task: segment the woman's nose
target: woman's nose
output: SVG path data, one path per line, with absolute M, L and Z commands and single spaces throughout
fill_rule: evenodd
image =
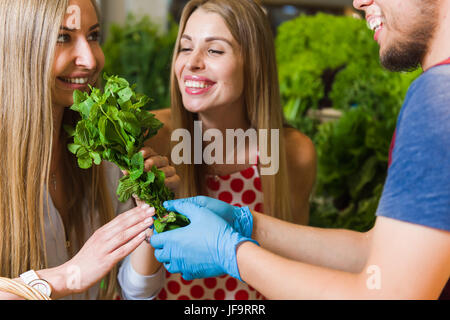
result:
M 202 53 L 198 51 L 193 51 L 188 60 L 186 66 L 189 70 L 200 70 L 204 68 L 206 66 L 205 65 Z
M 77 44 L 75 50 L 75 56 L 76 54 L 75 63 L 76 65 L 90 70 L 95 69 L 97 65 L 97 61 L 94 53 L 88 41 L 86 40 L 80 40 Z

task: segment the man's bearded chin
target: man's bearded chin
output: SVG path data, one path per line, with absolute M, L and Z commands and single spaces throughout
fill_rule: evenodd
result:
M 415 42 L 408 42 L 398 43 L 387 48 L 385 53 L 382 54 L 380 59 L 381 65 L 385 68 L 390 71 L 396 72 L 405 71 L 411 71 L 417 69 L 420 65 L 424 58 L 428 50 L 428 40 L 427 43 Z
M 402 38 L 404 39 L 397 39 L 396 43 L 387 48 L 381 55 L 380 60 L 383 67 L 394 72 L 415 70 L 420 66 L 429 50 L 438 25 L 438 9 L 435 2 L 423 0 L 424 8 L 421 15 L 415 19 L 416 21 L 411 27 L 411 29 Z

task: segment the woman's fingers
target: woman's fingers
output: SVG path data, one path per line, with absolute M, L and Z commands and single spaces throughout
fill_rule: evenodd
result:
M 118 236 L 118 234 L 136 225 L 137 225 L 149 222 L 151 218 L 155 213 L 154 209 L 147 205 L 143 205 L 135 208 L 123 213 L 100 229 L 105 235 L 104 239 L 109 241 Z
M 165 183 L 166 187 L 175 192 L 178 188 L 180 184 L 181 180 L 179 176 L 177 175 L 175 175 L 171 177 L 165 179 Z
M 169 166 L 169 162 L 167 157 L 163 157 L 158 155 L 157 156 L 153 156 L 149 158 L 146 158 L 144 162 L 144 168 L 146 171 L 150 171 L 153 166 L 155 166 L 159 169 L 161 169 Z
M 143 240 L 147 237 L 147 230 L 153 223 L 153 218 L 151 217 L 145 220 L 141 223 L 139 223 L 127 229 L 120 231 L 115 238 L 111 239 L 109 248 L 109 252 L 115 251 L 123 247 L 129 247 L 128 244 L 129 242 Z
M 158 156 L 158 154 L 151 148 L 147 146 L 144 146 L 140 151 L 145 159 L 154 156 Z
M 126 257 L 127 256 L 132 252 L 139 247 L 146 238 L 146 231 L 143 231 L 129 241 L 115 249 L 110 255 L 113 260 L 114 264 L 115 264 Z
M 176 175 L 176 169 L 174 167 L 170 166 L 166 166 L 166 167 L 159 168 L 159 170 L 163 171 L 166 179 L 172 177 Z
M 138 234 L 144 233 L 144 239 L 146 235 L 146 230 L 150 228 L 153 224 L 153 218 L 150 216 L 143 221 L 136 224 L 129 228 L 120 230 L 110 241 L 109 252 L 116 250 L 122 246 L 123 246 L 136 237 L 140 235 Z
M 120 215 L 113 220 L 96 231 L 88 240 L 77 254 L 70 260 L 69 265 L 75 266 L 81 270 L 83 274 L 83 278 L 80 289 L 82 292 L 97 282 L 108 273 L 115 264 L 129 254 L 143 242 L 148 234 L 147 230 L 153 223 L 153 217 L 155 210 L 147 205 L 142 207 L 138 207 L 128 211 Z
M 132 197 L 133 197 L 135 201 L 137 206 L 140 207 L 144 206 L 145 204 L 145 202 L 141 200 L 140 199 L 138 196 L 133 194 Z
M 143 147 L 140 151 L 142 154 L 144 158 L 144 163 L 145 169 L 146 171 L 150 171 L 153 166 L 156 166 L 158 169 L 169 166 L 169 161 L 167 157 L 160 156 L 160 155 L 155 152 L 152 148 L 148 147 Z
M 176 170 L 174 167 L 170 166 L 169 159 L 166 157 L 161 156 L 156 153 L 149 147 L 143 147 L 140 152 L 143 154 L 145 160 L 144 161 L 144 167 L 145 171 L 150 171 L 153 166 L 164 172 L 165 176 L 165 185 L 170 189 L 175 192 L 178 188 L 180 184 L 180 177 L 176 174 Z
M 149 205 L 145 205 L 136 207 L 123 213 L 119 215 L 107 224 L 101 228 L 104 229 L 109 229 L 110 232 L 118 226 L 127 228 L 137 223 L 137 222 L 145 220 L 147 216 L 151 216 L 152 211 Z

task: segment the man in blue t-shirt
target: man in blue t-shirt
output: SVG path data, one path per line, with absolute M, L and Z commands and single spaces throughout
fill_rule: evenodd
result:
M 420 65 L 425 71 L 410 87 L 398 120 L 387 179 L 377 212 L 377 219 L 374 228 L 365 234 L 346 230 L 329 230 L 294 225 L 242 208 L 237 208 L 206 197 L 177 200 L 165 203 L 166 208 L 186 215 L 192 221 L 188 227 L 153 236 L 150 241 L 155 248 L 155 256 L 172 273 L 182 272 L 184 279 L 211 277 L 226 273 L 246 282 L 268 298 L 283 299 L 438 299 L 450 275 L 450 44 L 448 31 L 450 27 L 450 0 L 354 0 L 354 7 L 364 11 L 370 28 L 374 30 L 374 40 L 380 44 L 380 60 L 384 67 L 394 71 L 410 70 Z

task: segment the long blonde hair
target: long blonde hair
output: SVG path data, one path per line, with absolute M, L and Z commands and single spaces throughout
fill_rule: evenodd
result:
M 0 7 L 0 172 L 0 229 L 2 233 L 0 248 L 0 275 L 13 278 L 30 269 L 44 269 L 48 267 L 45 247 L 44 208 L 48 194 L 49 177 L 53 140 L 52 89 L 55 80 L 52 71 L 58 34 L 70 0 L 3 0 Z M 69 182 L 67 192 L 70 196 L 69 222 L 71 230 L 65 230 L 70 234 L 76 234 L 80 248 L 85 235 L 82 211 L 82 205 L 87 203 L 91 214 L 98 210 L 101 223 L 105 223 L 115 217 L 105 182 L 102 167 L 96 167 L 88 171 L 80 170 L 64 146 L 64 171 Z M 101 293 L 101 297 L 111 297 L 115 286 L 115 275 L 110 275 L 108 281 L 108 289 Z M 70 118 L 74 121 L 73 116 L 65 115 L 66 120 Z
M 174 69 L 179 50 L 181 37 L 184 32 L 187 21 L 194 11 L 200 8 L 208 12 L 219 14 L 224 20 L 234 38 L 240 44 L 244 68 L 244 102 L 248 119 L 253 129 L 279 129 L 280 134 L 279 149 L 280 156 L 279 172 L 275 175 L 261 177 L 264 196 L 264 213 L 289 221 L 293 221 L 291 209 L 283 126 L 284 120 L 281 107 L 278 78 L 278 73 L 276 63 L 274 42 L 270 25 L 266 15 L 261 7 L 254 0 L 192 0 L 185 7 L 182 14 L 178 36 L 175 47 L 172 65 L 171 78 L 171 99 L 173 123 L 174 129 L 185 128 L 193 134 L 194 115 L 184 108 L 180 91 Z M 199 168 L 194 165 L 185 164 L 176 168 L 182 179 L 181 197 L 195 196 L 201 192 L 200 186 L 204 185 Z

